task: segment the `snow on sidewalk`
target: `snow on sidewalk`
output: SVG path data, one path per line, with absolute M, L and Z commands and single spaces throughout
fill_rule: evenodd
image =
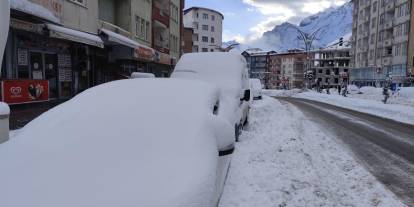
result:
M 285 105 L 276 100 L 265 96 L 263 101 L 255 102 L 250 115 L 250 125 L 248 130 L 243 133 L 232 160 L 229 176 L 224 191 L 220 207 L 240 207 L 317 206 L 353 206 L 357 207 L 376 206 L 392 207 L 404 206 L 391 192 L 387 190 L 367 171 L 356 161 L 352 157 L 347 149 L 345 148 L 329 134 L 322 132 L 317 125 L 311 122 L 297 109 L 291 105 Z
M 314 91 L 308 91 L 310 92 L 298 93 L 294 94 L 293 97 L 302 98 L 318 101 L 358 111 L 390 119 L 409 124 L 414 124 L 414 106 L 395 104 L 385 104 L 378 100 L 370 100 L 358 98 L 348 97 L 343 97 L 339 95 L 333 93 L 329 95 L 322 93 L 318 93 Z

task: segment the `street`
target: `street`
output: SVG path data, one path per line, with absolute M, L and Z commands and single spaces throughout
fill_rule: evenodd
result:
M 414 206 L 414 126 L 397 122 L 358 112 L 318 102 L 303 99 L 289 98 L 278 98 L 283 102 L 292 104 L 304 112 L 307 117 L 323 126 L 323 128 L 331 131 L 347 145 L 351 149 L 354 154 L 375 177 L 385 185 L 399 197 L 409 206 Z
M 413 172 L 410 164 L 402 164 L 406 159 L 400 159 L 391 153 L 387 153 L 368 141 L 351 145 L 361 150 L 356 150 L 347 147 L 342 140 L 348 138 L 349 143 L 355 139 L 360 138 L 357 133 L 365 132 L 361 137 L 372 135 L 384 139 L 387 135 L 377 136 L 377 132 L 361 123 L 347 123 L 343 114 L 338 117 L 314 108 L 322 105 L 311 103 L 317 106 L 309 106 L 305 101 L 293 99 L 276 99 L 264 96 L 264 100 L 253 102 L 249 125 L 237 145 L 220 205 L 221 207 L 280 206 L 356 206 L 360 207 L 373 206 L 395 207 L 403 205 L 400 199 L 407 205 L 411 205 L 410 195 L 413 195 L 408 186 L 404 186 L 399 181 L 406 179 L 404 183 L 413 183 L 409 174 Z M 413 130 L 401 126 L 395 130 L 400 131 L 398 135 L 404 137 L 404 133 L 408 133 Z M 385 175 L 385 179 L 379 180 L 390 185 L 389 189 L 374 176 Z M 365 156 L 354 156 L 353 151 L 361 153 Z M 398 145 L 399 141 L 390 142 L 389 146 Z M 380 124 L 387 126 L 388 121 L 384 120 Z M 362 115 L 363 120 L 370 119 Z M 364 166 L 375 166 L 369 169 Z M 316 119 L 315 114 L 322 117 Z M 402 157 L 410 157 L 403 153 Z M 389 179 L 390 174 L 396 175 Z M 404 172 L 398 172 L 405 167 Z

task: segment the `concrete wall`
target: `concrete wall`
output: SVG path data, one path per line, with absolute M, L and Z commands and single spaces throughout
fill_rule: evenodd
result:
M 97 34 L 98 30 L 98 20 L 99 14 L 98 1 L 89 1 L 84 5 L 79 4 L 73 2 L 69 0 L 65 0 L 63 4 L 62 22 L 64 26 L 70 28 L 90 33 Z
M 180 28 L 181 30 L 180 23 L 181 19 L 180 10 L 180 0 L 170 0 L 170 54 L 172 58 L 178 59 L 180 55 L 181 41 Z

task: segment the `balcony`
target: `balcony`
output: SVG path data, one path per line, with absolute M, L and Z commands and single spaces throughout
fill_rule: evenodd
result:
M 169 27 L 170 23 L 170 18 L 169 14 L 168 14 L 164 11 L 158 7 L 157 6 L 156 4 L 153 4 L 152 11 L 152 16 L 153 20 L 155 20 L 163 24 L 167 27 Z
M 155 20 L 153 24 L 153 48 L 160 52 L 167 54 L 169 54 L 169 29 L 163 24 L 156 20 Z

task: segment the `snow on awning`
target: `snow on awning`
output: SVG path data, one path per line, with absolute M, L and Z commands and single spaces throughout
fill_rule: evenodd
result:
M 52 22 L 59 24 L 60 24 L 60 19 L 54 15 L 51 11 L 44 7 L 38 4 L 31 2 L 27 0 L 11 0 L 10 3 L 10 8 L 15 10 L 29 14 L 46 20 Z
M 49 36 L 53 38 L 56 38 L 68 40 L 81 43 L 90 45 L 102 48 L 104 47 L 104 44 L 101 38 L 96 35 L 91 34 L 59 26 L 51 24 L 46 24 L 46 26 L 49 30 L 50 31 Z
M 108 36 L 108 41 L 113 42 L 124 45 L 130 47 L 134 49 L 143 48 L 154 51 L 153 50 L 153 49 L 149 47 L 143 45 L 129 38 L 106 29 L 100 29 L 100 31 Z

